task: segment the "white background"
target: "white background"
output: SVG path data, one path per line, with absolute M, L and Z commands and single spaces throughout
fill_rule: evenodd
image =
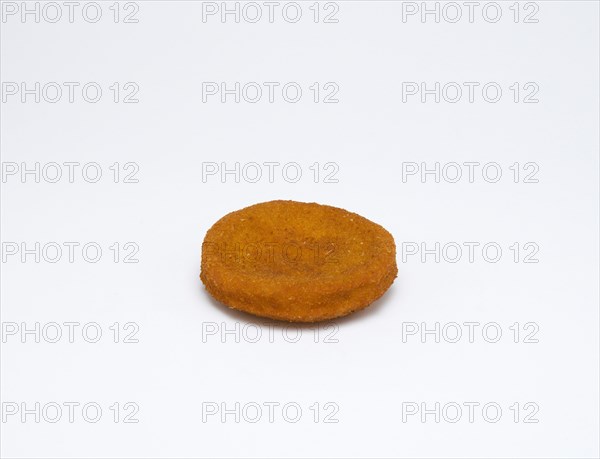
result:
M 10 176 L 2 184 L 2 243 L 97 242 L 104 250 L 100 262 L 88 264 L 77 251 L 74 263 L 21 260 L 18 253 L 1 264 L 2 324 L 99 323 L 104 333 L 99 343 L 87 343 L 79 331 L 72 343 L 3 334 L 1 393 L 3 403 L 98 403 L 104 410 L 99 423 L 86 422 L 77 410 L 74 422 L 35 422 L 34 417 L 9 416 L 1 425 L 1 455 L 14 457 L 598 457 L 598 203 L 598 2 L 541 1 L 533 24 L 515 20 L 509 2 L 501 2 L 502 19 L 492 24 L 477 9 L 471 24 L 466 6 L 458 23 L 414 15 L 402 20 L 403 2 L 338 2 L 337 23 L 314 23 L 311 2 L 302 4 L 303 16 L 296 24 L 286 22 L 277 9 L 274 22 L 221 21 L 217 14 L 202 22 L 202 2 L 139 2 L 138 23 L 114 23 L 111 2 L 102 3 L 103 16 L 96 24 L 86 23 L 78 9 L 73 23 L 7 16 L 1 26 L 1 78 L 4 83 L 97 82 L 104 90 L 99 103 L 86 103 L 77 90 L 75 103 L 8 96 L 2 105 L 1 142 L 3 163 L 98 162 L 104 171 L 100 182 L 49 182 Z M 225 213 L 271 199 L 293 199 L 344 207 L 385 226 L 397 239 L 399 274 L 390 291 L 371 308 L 322 328 L 316 343 L 313 328 L 291 327 L 288 336 L 303 333 L 298 343 L 286 342 L 283 327 L 230 311 L 209 299 L 199 280 L 200 248 L 206 230 Z M 202 82 L 254 82 L 298 82 L 304 90 L 300 102 L 288 104 L 277 91 L 275 103 L 221 102 L 218 95 L 202 102 Z M 254 183 L 215 176 L 202 180 L 202 162 L 300 163 L 304 176 L 293 184 L 280 175 Z M 456 184 L 417 175 L 402 180 L 403 163 L 467 162 L 498 162 L 504 175 L 496 184 L 483 180 L 480 165 L 472 184 L 465 177 Z M 498 323 L 504 333 L 497 343 L 486 342 L 478 327 L 472 344 L 465 335 L 456 343 L 403 333 L 410 322 L 442 327 L 449 322 Z M 464 96 L 457 104 L 412 96 L 403 104 L 401 82 L 480 83 L 473 104 Z M 466 254 L 456 263 L 412 256 L 402 263 L 402 242 L 434 243 L 481 243 L 472 264 Z M 261 403 L 280 402 L 272 424 L 265 413 L 257 424 L 214 416 L 202 423 L 202 403 Z M 478 402 L 473 423 L 465 410 L 457 423 L 414 415 L 402 422 L 405 402 L 421 404 Z M 259 342 L 201 334 L 211 321 L 221 329 L 259 322 L 263 335 Z M 138 263 L 114 263 L 109 246 L 115 242 L 139 244 Z M 110 164 L 137 162 L 139 183 L 114 183 Z M 338 104 L 313 103 L 312 83 L 336 82 Z M 113 103 L 112 83 L 136 82 L 138 103 Z M 336 162 L 338 183 L 314 183 L 311 164 Z M 114 343 L 111 324 L 136 322 L 138 343 Z M 136 402 L 138 423 L 113 422 L 112 403 Z M 514 183 L 511 164 L 537 163 L 537 183 Z M 538 84 L 537 103 L 514 102 L 513 82 Z M 511 244 L 537 243 L 536 263 L 514 262 Z M 515 342 L 511 324 L 536 323 L 538 343 Z M 335 423 L 314 422 L 313 403 L 336 403 Z M 513 403 L 536 403 L 535 423 L 514 422 Z M 504 249 L 500 261 L 491 264 L 481 256 L 481 245 L 493 241 Z M 504 91 L 497 104 L 482 99 L 481 86 L 496 81 Z M 484 420 L 480 407 L 491 401 L 502 406 L 502 417 L 495 423 Z M 280 408 L 292 401 L 304 410 L 297 424 L 285 421 Z M 335 343 L 322 342 L 333 329 Z

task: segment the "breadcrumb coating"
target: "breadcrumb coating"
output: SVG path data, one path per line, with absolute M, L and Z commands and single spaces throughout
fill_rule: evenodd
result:
M 257 204 L 228 214 L 216 222 L 208 231 L 203 242 L 200 278 L 208 291 L 215 299 L 231 308 L 262 317 L 292 322 L 316 322 L 340 317 L 365 308 L 385 293 L 397 277 L 396 250 L 393 236 L 381 226 L 357 214 L 343 209 L 320 204 L 278 200 Z

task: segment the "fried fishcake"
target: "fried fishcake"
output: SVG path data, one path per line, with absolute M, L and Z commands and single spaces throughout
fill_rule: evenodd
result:
M 341 317 L 366 307 L 383 295 L 397 276 L 396 251 L 393 236 L 381 226 L 357 214 L 339 208 L 313 203 L 277 200 L 258 204 L 227 214 L 209 229 L 203 242 L 200 278 L 208 291 L 215 299 L 231 308 L 262 317 L 293 322 L 314 322 Z

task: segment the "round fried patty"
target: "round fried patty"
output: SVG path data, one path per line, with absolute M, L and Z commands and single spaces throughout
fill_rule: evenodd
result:
M 215 223 L 207 232 L 202 246 L 201 279 L 209 293 L 217 300 L 232 308 L 263 317 L 294 322 L 314 322 L 343 316 L 366 307 L 385 293 L 397 275 L 395 244 L 392 235 L 381 226 L 357 214 L 338 208 L 319 204 L 290 201 L 271 201 L 254 205 L 228 214 Z

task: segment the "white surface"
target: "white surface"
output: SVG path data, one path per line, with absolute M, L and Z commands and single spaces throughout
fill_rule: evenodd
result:
M 2 162 L 98 162 L 105 172 L 99 183 L 31 183 L 10 176 L 2 186 L 2 242 L 98 242 L 104 250 L 100 262 L 22 262 L 15 255 L 2 264 L 2 323 L 97 322 L 104 330 L 96 344 L 82 340 L 38 343 L 3 334 L 1 390 L 3 403 L 96 402 L 104 409 L 100 422 L 88 423 L 77 410 L 75 422 L 40 423 L 10 415 L 1 425 L 1 455 L 9 457 L 598 457 L 598 404 L 598 6 L 597 2 L 538 2 L 537 24 L 514 23 L 506 2 L 500 22 L 491 25 L 478 15 L 473 23 L 403 21 L 401 2 L 339 2 L 338 24 L 312 23 L 309 3 L 303 3 L 303 20 L 291 25 L 277 16 L 274 23 L 202 22 L 202 2 L 139 2 L 138 24 L 113 23 L 108 3 L 102 3 L 104 17 L 94 25 L 77 18 L 74 23 L 21 22 L 11 16 L 1 26 L 2 82 L 99 82 L 105 91 L 100 102 L 21 103 L 15 95 L 2 104 Z M 336 343 L 325 343 L 323 328 L 316 344 L 313 330 L 304 327 L 298 343 L 287 343 L 278 324 L 257 343 L 202 335 L 203 322 L 242 326 L 255 320 L 217 305 L 207 297 L 198 278 L 201 245 L 206 229 L 225 213 L 272 198 L 314 201 L 347 208 L 387 227 L 399 247 L 399 277 L 385 297 L 370 309 L 337 322 Z M 298 82 L 306 90 L 300 102 L 221 103 L 214 97 L 202 104 L 202 82 Z M 402 82 L 498 82 L 504 90 L 500 102 L 421 103 L 416 96 L 402 104 Z M 426 183 L 413 177 L 402 183 L 402 162 L 466 162 L 499 162 L 504 172 L 499 182 Z M 299 162 L 305 174 L 299 182 L 202 181 L 202 162 Z M 487 263 L 478 253 L 474 262 L 401 261 L 401 242 L 497 242 L 504 250 L 499 263 Z M 257 424 L 214 417 L 202 423 L 202 402 L 261 403 L 298 403 L 304 411 L 299 423 L 286 422 L 276 410 L 273 424 L 264 416 Z M 455 343 L 402 335 L 407 323 L 498 322 L 504 334 L 498 343 L 487 343 L 480 333 Z M 504 413 L 496 424 L 484 420 L 479 407 L 471 424 L 465 412 L 458 423 L 413 417 L 402 423 L 402 403 L 499 403 Z M 113 263 L 109 246 L 116 241 L 139 244 L 138 264 Z M 114 82 L 139 84 L 138 104 L 113 103 L 108 87 Z M 339 84 L 338 104 L 313 103 L 308 87 L 315 82 Z M 137 162 L 139 184 L 112 183 L 110 164 Z M 314 163 L 337 162 L 339 183 L 313 183 L 309 166 Z M 509 85 L 536 82 L 539 104 L 513 103 Z M 512 183 L 510 165 L 537 162 L 539 183 Z M 538 243 L 537 263 L 513 263 L 510 244 Z M 138 423 L 114 423 L 109 405 L 136 402 Z M 136 322 L 138 343 L 113 343 L 110 325 Z M 513 343 L 512 323 L 537 323 L 537 343 Z M 313 403 L 336 403 L 338 423 L 313 422 Z M 513 422 L 513 403 L 537 403 L 536 423 Z

